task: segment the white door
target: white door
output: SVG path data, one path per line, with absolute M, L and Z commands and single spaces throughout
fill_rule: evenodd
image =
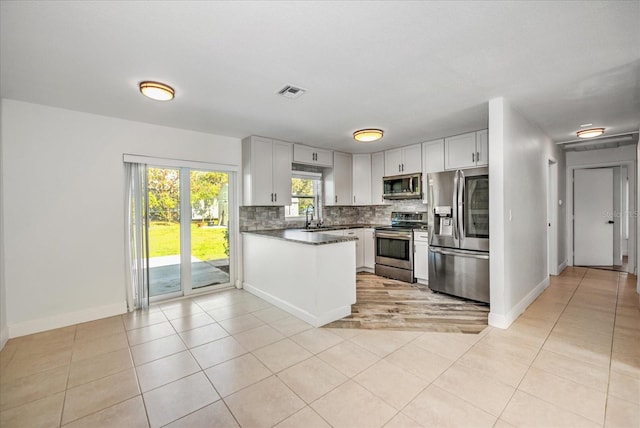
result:
M 613 266 L 613 168 L 597 168 L 595 169 L 579 169 L 574 171 L 574 264 L 582 266 Z

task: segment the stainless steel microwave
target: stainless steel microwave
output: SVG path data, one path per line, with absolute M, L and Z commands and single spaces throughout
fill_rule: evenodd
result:
M 383 177 L 383 198 L 388 199 L 422 199 L 422 173 L 416 173 L 414 174 L 409 174 Z

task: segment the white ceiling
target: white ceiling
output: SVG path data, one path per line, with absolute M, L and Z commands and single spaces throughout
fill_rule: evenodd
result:
M 217 2 L 1 1 L 0 84 L 2 97 L 128 119 L 237 137 L 254 134 L 353 152 L 371 152 L 488 127 L 487 100 L 503 95 L 556 141 L 575 140 L 575 132 L 584 122 L 606 127 L 609 135 L 640 129 L 640 2 L 636 1 L 392 2 Z M 143 80 L 160 80 L 176 88 L 175 101 L 160 103 L 140 96 L 136 84 Z M 353 142 L 351 132 L 362 127 L 380 127 L 386 131 L 383 141 L 368 145 Z M 308 93 L 293 101 L 274 94 L 287 83 L 308 89 Z

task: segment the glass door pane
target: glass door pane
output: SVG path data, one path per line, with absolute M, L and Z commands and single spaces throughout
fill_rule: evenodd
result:
M 489 189 L 488 176 L 473 176 L 465 178 L 464 212 L 465 216 L 465 237 L 474 238 L 489 238 Z
M 228 232 L 229 216 L 229 174 L 224 172 L 200 171 L 190 171 L 191 233 L 191 288 L 195 289 L 218 284 L 226 284 L 230 283 L 229 270 L 229 236 Z
M 148 184 L 148 213 L 149 221 L 148 230 L 149 260 L 149 296 L 151 297 L 182 292 L 181 281 L 180 218 L 180 169 L 149 167 L 147 176 Z

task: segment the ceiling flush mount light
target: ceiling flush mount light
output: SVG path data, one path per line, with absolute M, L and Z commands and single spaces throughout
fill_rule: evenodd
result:
M 173 88 L 165 84 L 158 82 L 148 81 L 144 81 L 139 84 L 140 92 L 144 95 L 152 99 L 160 101 L 168 101 L 174 99 L 175 92 Z
M 606 128 L 592 128 L 588 129 L 577 131 L 577 137 L 580 138 L 591 138 L 599 136 L 603 134 L 605 129 Z
M 383 131 L 379 129 L 363 129 L 357 131 L 353 133 L 353 137 L 356 141 L 363 142 L 373 142 L 378 140 L 383 137 Z

